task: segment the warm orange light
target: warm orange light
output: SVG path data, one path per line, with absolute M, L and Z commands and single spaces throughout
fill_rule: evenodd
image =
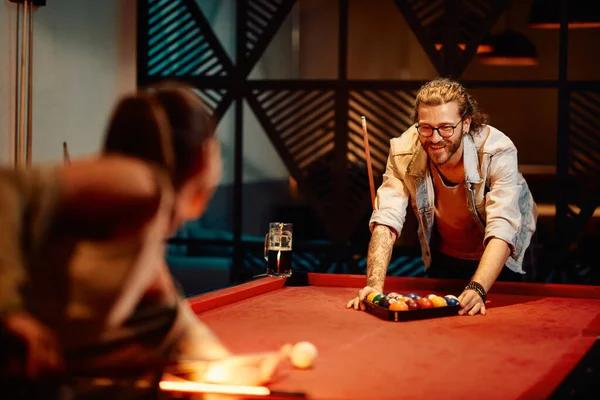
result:
M 186 393 L 207 393 L 220 394 L 241 395 L 262 396 L 266 396 L 270 395 L 270 390 L 263 386 L 224 385 L 200 383 L 189 381 L 161 381 L 159 384 L 160 389 L 164 391 Z
M 299 196 L 298 186 L 297 182 L 294 178 L 290 176 L 289 178 L 289 182 L 290 194 L 293 199 L 297 199 Z
M 528 57 L 481 57 L 480 60 L 481 64 L 496 66 L 534 66 L 539 64 L 536 58 Z
M 487 54 L 493 52 L 493 46 L 489 44 L 481 44 L 477 46 L 476 54 Z M 466 44 L 464 43 L 458 43 L 457 46 L 458 46 L 460 50 L 465 51 L 466 49 Z M 443 44 L 441 43 L 437 43 L 435 44 L 435 48 L 438 52 L 439 51 L 443 48 Z
M 277 254 L 277 272 L 280 273 L 280 260 L 281 250 L 279 250 Z
M 571 22 L 567 24 L 569 29 L 579 29 L 596 28 L 600 28 L 600 22 Z M 540 29 L 560 29 L 560 23 L 554 23 L 548 22 L 546 23 L 531 23 L 529 27 Z
M 490 43 L 494 49 L 493 53 L 479 55 L 481 64 L 493 66 L 533 66 L 538 64 L 538 57 L 535 45 L 523 34 L 516 31 L 508 30 L 490 37 Z
M 544 0 L 535 0 L 531 8 L 528 22 L 530 27 L 541 29 L 560 29 L 560 23 L 565 14 L 568 29 L 575 29 L 600 28 L 600 10 L 594 1 L 584 1 Z
M 487 54 L 493 52 L 494 50 L 493 46 L 489 44 L 480 44 L 477 49 L 477 54 Z

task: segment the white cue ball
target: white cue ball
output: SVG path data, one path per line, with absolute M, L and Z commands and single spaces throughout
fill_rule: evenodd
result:
M 290 356 L 291 361 L 294 367 L 303 369 L 308 368 L 312 366 L 317 356 L 318 352 L 316 347 L 312 343 L 305 341 L 299 342 L 294 345 L 291 351 Z

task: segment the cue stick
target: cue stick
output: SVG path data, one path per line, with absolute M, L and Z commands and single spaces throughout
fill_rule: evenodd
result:
M 29 52 L 28 57 L 28 83 L 27 106 L 27 115 L 28 119 L 27 124 L 26 153 L 26 166 L 30 168 L 32 160 L 32 87 L 33 83 L 32 79 L 33 65 L 33 2 L 32 2 L 29 9 L 29 31 L 28 48 Z
M 272 391 L 265 386 L 226 385 L 201 383 L 192 381 L 182 380 L 161 380 L 158 387 L 164 392 L 172 392 L 192 394 L 208 394 L 241 395 L 248 397 L 261 397 L 273 395 L 279 397 L 285 397 L 306 398 L 306 394 L 302 392 Z
M 20 44 L 19 40 L 20 20 L 20 14 L 21 6 L 18 2 L 17 5 L 16 30 L 16 47 L 15 47 L 17 55 L 16 60 L 15 70 L 17 75 L 15 81 L 15 123 L 13 133 L 13 164 L 16 169 L 18 165 L 18 142 L 19 128 L 18 124 L 19 118 L 19 95 L 20 83 L 18 75 L 19 65 L 19 61 L 18 53 Z
M 256 398 L 273 396 L 280 397 L 306 398 L 306 393 L 302 392 L 278 391 L 270 390 L 267 386 L 235 385 L 229 385 L 205 383 L 192 381 L 174 376 L 170 374 L 166 374 L 158 383 L 158 388 L 163 392 L 174 392 L 182 394 L 217 394 L 241 396 L 252 398 Z M 69 380 L 74 386 L 111 387 L 121 387 L 126 388 L 131 387 L 135 389 L 151 389 L 155 383 L 142 379 L 128 382 L 109 378 L 76 378 Z
M 366 116 L 361 116 L 362 123 L 362 127 L 364 143 L 366 157 L 366 161 L 368 174 L 370 188 L 371 200 L 373 211 L 375 208 L 375 196 L 374 183 L 371 163 L 367 127 Z
M 272 395 L 284 397 L 306 398 L 306 394 L 302 392 L 272 391 L 263 385 L 245 385 L 198 382 L 181 377 L 177 373 L 189 373 L 194 371 L 194 364 L 208 365 L 218 360 L 183 359 L 177 360 L 165 359 L 143 364 L 145 368 L 162 368 L 162 378 L 159 384 L 160 389 L 167 392 L 192 393 L 215 393 L 252 396 L 267 396 Z M 291 344 L 286 344 L 278 351 L 241 354 L 230 357 L 231 365 L 243 366 L 265 361 L 266 357 L 272 357 L 277 356 L 277 366 L 283 358 L 288 358 Z M 74 382 L 87 383 L 97 386 L 121 386 L 124 382 L 108 378 L 100 378 L 93 376 L 85 377 L 85 371 L 79 370 Z M 146 379 L 130 382 L 135 388 L 151 388 L 151 382 Z M 127 371 L 133 365 L 126 365 L 111 369 L 112 375 Z
M 66 166 L 70 165 L 70 159 L 68 147 L 66 140 L 63 143 L 63 155 L 64 165 Z
M 23 11 L 22 37 L 21 46 L 21 66 L 20 89 L 20 117 L 19 126 L 18 149 L 18 156 L 17 163 L 18 167 L 23 167 L 24 141 L 24 135 L 25 113 L 24 114 L 25 105 L 25 52 L 27 17 L 29 1 L 27 0 L 23 4 Z

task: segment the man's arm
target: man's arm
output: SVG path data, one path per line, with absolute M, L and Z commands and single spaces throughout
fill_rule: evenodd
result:
M 495 282 L 511 252 L 510 246 L 504 240 L 496 238 L 490 238 L 478 267 L 472 278 L 472 282 L 478 283 L 486 294 Z M 460 315 L 468 314 L 473 315 L 480 313 L 485 315 L 487 311 L 481 295 L 475 290 L 469 289 L 464 291 L 459 297 L 459 301 L 461 305 Z
M 474 281 L 482 285 L 486 293 L 488 292 L 496 280 L 505 264 L 510 254 L 510 246 L 504 241 L 493 237 L 488 243 L 478 267 L 472 279 Z
M 373 231 L 369 246 L 367 260 L 367 286 L 376 290 L 382 293 L 387 271 L 391 257 L 393 247 L 397 234 L 390 228 L 383 225 L 376 225 Z
M 493 156 L 488 167 L 489 178 L 489 191 L 486 195 L 485 199 L 486 221 L 484 241 L 487 247 L 493 238 L 500 239 L 508 246 L 510 251 L 509 256 L 513 251 L 516 244 L 517 235 L 522 222 L 519 204 L 519 198 L 522 188 L 519 182 L 518 162 L 516 148 L 512 148 Z
M 515 244 L 518 230 L 521 223 L 521 216 L 519 206 L 519 197 L 521 189 L 518 179 L 518 166 L 516 149 L 512 147 L 503 152 L 493 156 L 488 169 L 490 189 L 486 196 L 485 203 L 487 219 L 484 239 L 486 247 L 478 267 L 472 279 L 473 285 L 481 285 L 477 287 L 486 294 L 494 283 L 512 252 Z M 482 297 L 477 290 L 470 289 L 465 291 L 458 297 L 462 308 L 459 313 L 473 315 L 479 312 L 485 315 L 486 309 Z
M 367 277 L 366 286 L 351 300 L 347 304 L 347 308 L 365 309 L 364 299 L 370 292 L 383 290 L 387 270 L 391 257 L 393 246 L 401 231 L 404 223 L 410 195 L 407 187 L 393 157 L 393 138 L 390 145 L 390 153 L 381 185 L 378 189 L 374 210 L 369 223 L 372 234 L 368 250 L 367 261 Z
M 367 260 L 367 286 L 382 291 L 387 270 L 391 257 L 393 246 L 401 231 L 405 221 L 407 207 L 409 202 L 410 194 L 393 156 L 394 141 L 393 138 L 390 142 L 390 151 L 381 185 L 378 189 L 374 210 L 370 222 L 372 234 L 369 246 Z
M 351 308 L 365 310 L 364 301 L 367 295 L 372 292 L 383 292 L 383 288 L 386 276 L 387 269 L 390 261 L 393 248 L 397 235 L 393 229 L 384 225 L 376 224 L 373 230 L 369 246 L 367 258 L 367 279 L 366 286 L 358 292 L 355 298 L 354 298 L 347 303 L 347 308 Z

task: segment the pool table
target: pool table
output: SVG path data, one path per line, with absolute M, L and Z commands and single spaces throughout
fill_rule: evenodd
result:
M 346 309 L 346 304 L 365 283 L 365 276 L 309 273 L 286 278 L 265 277 L 250 282 L 189 298 L 189 302 L 199 318 L 210 326 L 235 353 L 277 350 L 282 344 L 308 340 L 317 346 L 319 355 L 312 368 L 301 370 L 286 362 L 268 386 L 275 391 L 304 393 L 307 399 L 533 399 L 549 398 L 595 343 L 600 332 L 600 287 L 548 284 L 497 282 L 488 295 L 488 315 L 457 316 L 402 322 L 388 321 L 366 312 Z M 385 291 L 459 295 L 466 282 L 425 278 L 387 277 Z

